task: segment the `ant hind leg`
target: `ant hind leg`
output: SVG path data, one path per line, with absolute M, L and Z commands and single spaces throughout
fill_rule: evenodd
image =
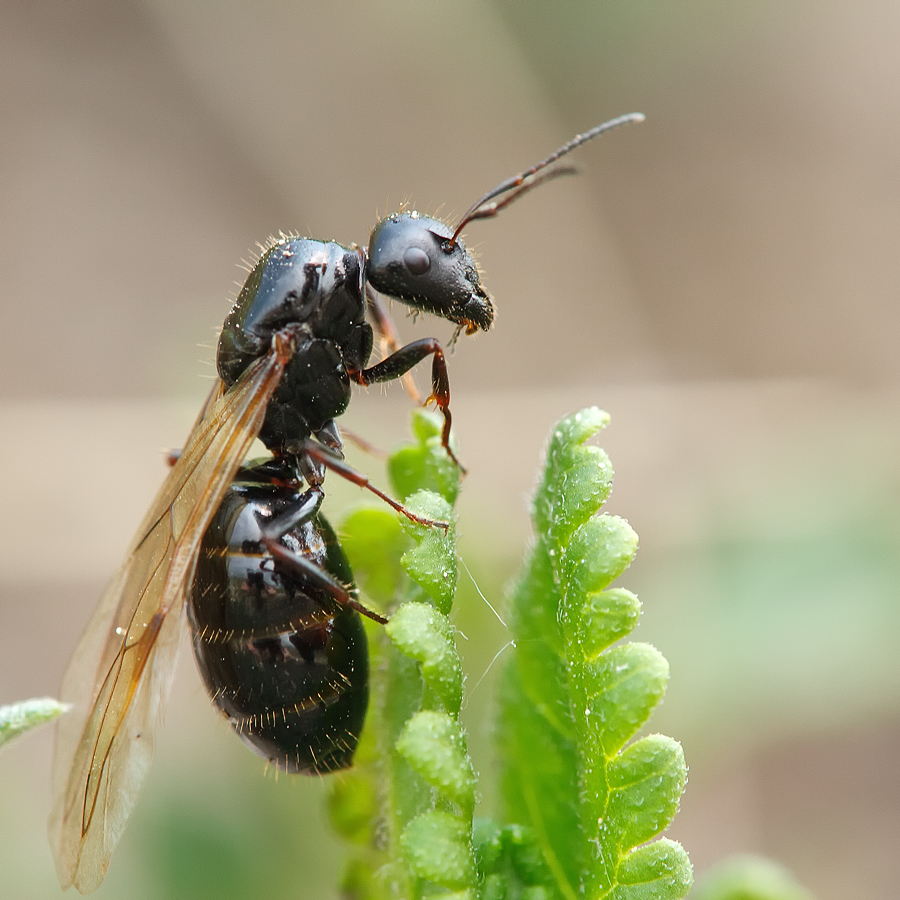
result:
M 314 485 L 300 495 L 290 508 L 263 526 L 261 530 L 261 543 L 272 558 L 292 574 L 302 579 L 311 586 L 325 592 L 340 605 L 349 607 L 381 624 L 386 624 L 387 619 L 364 606 L 355 598 L 347 587 L 315 562 L 281 543 L 282 537 L 317 513 L 324 498 L 324 493 L 319 485 Z

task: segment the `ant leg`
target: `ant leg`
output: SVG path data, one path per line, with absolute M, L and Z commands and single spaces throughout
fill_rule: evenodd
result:
M 319 510 L 324 499 L 324 492 L 320 486 L 316 485 L 300 494 L 287 510 L 274 518 L 264 523 L 261 527 L 261 539 L 267 546 L 272 542 L 278 541 L 285 535 L 303 523 L 310 520 Z
M 353 596 L 348 588 L 313 561 L 293 551 L 279 541 L 282 537 L 317 513 L 325 496 L 320 486 L 314 486 L 299 496 L 291 508 L 266 524 L 261 529 L 261 543 L 273 558 L 283 566 L 315 588 L 325 591 L 339 604 L 350 608 L 382 624 L 386 624 L 387 619 L 364 606 Z
M 449 438 L 451 427 L 451 415 L 449 407 L 450 395 L 449 380 L 444 352 L 441 343 L 435 338 L 423 338 L 402 347 L 376 365 L 366 369 L 356 370 L 349 370 L 350 377 L 358 383 L 364 385 L 396 379 L 408 371 L 420 361 L 429 355 L 433 355 L 432 372 L 432 392 L 426 403 L 434 401 L 444 418 L 444 423 L 441 440 L 442 446 L 457 466 L 463 475 L 466 471 L 449 446 Z
M 325 426 L 314 434 L 317 441 L 331 450 L 338 456 L 344 458 L 342 436 L 346 438 L 362 450 L 378 458 L 383 459 L 387 457 L 387 453 L 369 442 L 354 432 L 344 427 L 339 430 L 334 420 L 330 420 Z
M 325 591 L 339 604 L 350 608 L 383 625 L 389 622 L 387 618 L 369 609 L 353 597 L 345 586 L 311 560 L 290 550 L 279 542 L 266 542 L 265 546 L 274 559 L 315 587 Z
M 330 449 L 337 455 L 343 458 L 343 444 L 341 438 L 341 434 L 335 421 L 333 419 L 326 422 L 324 426 L 315 432 L 316 439 L 322 444 Z
M 366 296 L 374 330 L 379 336 L 382 355 L 387 356 L 396 352 L 401 346 L 395 326 L 383 302 L 377 292 L 367 283 L 366 288 Z M 404 387 L 414 403 L 421 404 L 422 398 L 409 372 L 405 372 L 402 377 Z
M 388 457 L 388 453 L 384 450 L 368 441 L 355 432 L 342 426 L 342 435 L 350 442 L 355 445 L 364 452 L 378 459 L 384 460 Z
M 342 435 L 365 452 L 382 459 L 387 458 L 387 453 L 381 450 L 354 432 L 344 427 L 339 429 L 335 421 L 331 419 L 319 430 L 314 433 L 316 440 L 340 457 L 344 458 Z
M 315 483 L 316 471 L 319 467 L 324 466 L 352 483 L 368 490 L 376 495 L 394 509 L 416 523 L 428 527 L 437 527 L 446 531 L 450 528 L 448 523 L 421 517 L 412 512 L 376 487 L 366 476 L 353 468 L 327 448 L 312 441 L 307 441 L 302 449 L 300 465 L 305 477 Z

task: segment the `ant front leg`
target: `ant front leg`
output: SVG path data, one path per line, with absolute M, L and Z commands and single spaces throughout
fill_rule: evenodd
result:
M 421 517 L 409 510 L 376 487 L 365 475 L 353 468 L 327 448 L 309 439 L 303 447 L 300 457 L 300 469 L 305 478 L 318 489 L 322 479 L 321 468 L 325 467 L 351 482 L 373 493 L 393 508 L 417 524 L 427 527 L 438 527 L 446 532 L 450 528 L 448 523 Z
M 414 366 L 429 355 L 433 355 L 432 372 L 432 392 L 426 403 L 434 401 L 444 418 L 441 442 L 444 449 L 457 466 L 463 475 L 466 471 L 449 446 L 451 424 L 449 379 L 444 352 L 441 343 L 435 338 L 424 338 L 403 346 L 376 365 L 366 369 L 349 370 L 350 377 L 362 386 L 397 379 L 406 373 Z
M 311 586 L 327 593 L 340 605 L 349 607 L 381 624 L 386 624 L 388 620 L 364 606 L 351 594 L 347 587 L 312 560 L 290 549 L 281 542 L 281 538 L 300 525 L 310 519 L 319 511 L 325 494 L 319 486 L 314 486 L 298 496 L 289 509 L 261 527 L 261 542 L 273 559 L 295 576 L 301 578 Z

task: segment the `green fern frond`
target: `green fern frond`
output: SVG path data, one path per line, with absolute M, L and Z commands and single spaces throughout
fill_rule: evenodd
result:
M 350 516 L 343 526 L 344 544 L 366 596 L 395 608 L 385 629 L 370 629 L 374 689 L 367 729 L 357 760 L 359 768 L 344 780 L 332 797 L 332 818 L 344 835 L 364 846 L 351 863 L 344 885 L 346 893 L 358 898 L 476 897 L 477 871 L 472 840 L 472 814 L 475 804 L 475 777 L 458 717 L 462 699 L 462 669 L 448 619 L 458 579 L 452 504 L 459 490 L 458 470 L 440 446 L 441 418 L 419 410 L 413 419 L 416 443 L 395 453 L 388 462 L 393 489 L 410 510 L 423 517 L 450 523 L 449 530 L 423 527 L 382 510 L 365 510 Z M 365 797 L 380 796 L 380 831 Z M 378 763 L 366 765 L 366 757 L 374 748 Z M 361 818 L 368 814 L 367 826 L 361 828 Z
M 499 745 L 505 818 L 527 828 L 526 842 L 539 849 L 548 878 L 542 885 L 548 897 L 575 898 L 682 898 L 688 893 L 692 879 L 689 858 L 679 844 L 663 839 L 646 845 L 671 824 L 686 782 L 686 768 L 680 744 L 662 735 L 648 735 L 630 744 L 664 694 L 669 665 L 654 647 L 639 643 L 614 644 L 636 627 L 641 604 L 629 591 L 608 586 L 626 570 L 637 550 L 637 536 L 625 520 L 598 512 L 612 489 L 612 467 L 604 451 L 585 442 L 608 423 L 608 415 L 593 407 L 562 420 L 553 432 L 533 506 L 535 541 L 514 592 L 510 627 L 516 645 L 501 675 Z
M 562 421 L 554 432 L 534 506 L 535 542 L 515 591 L 511 619 L 515 648 L 501 676 L 498 731 L 505 826 L 472 819 L 478 789 L 458 716 L 462 700 L 462 673 L 449 620 L 457 574 L 453 529 L 423 528 L 382 510 L 357 512 L 344 523 L 344 543 L 366 598 L 394 611 L 387 626 L 370 630 L 374 692 L 369 721 L 357 755 L 358 768 L 339 780 L 332 797 L 332 817 L 340 832 L 357 845 L 344 882 L 344 893 L 359 900 L 424 897 L 463 900 L 545 900 L 681 898 L 691 886 L 691 865 L 679 844 L 657 837 L 672 821 L 687 777 L 682 751 L 675 741 L 656 734 L 633 740 L 664 693 L 669 669 L 660 653 L 644 643 L 617 643 L 637 625 L 641 604 L 627 589 L 609 587 L 631 563 L 638 538 L 622 518 L 598 514 L 611 489 L 612 470 L 605 452 L 585 442 L 605 424 L 608 416 L 592 408 Z M 449 522 L 458 487 L 457 472 L 440 447 L 440 420 L 420 412 L 415 420 L 416 443 L 394 455 L 389 463 L 395 491 L 416 514 Z

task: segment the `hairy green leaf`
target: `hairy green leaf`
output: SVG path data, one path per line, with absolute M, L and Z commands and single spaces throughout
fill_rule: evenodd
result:
M 405 860 L 415 875 L 444 887 L 463 888 L 474 883 L 475 878 L 474 859 L 471 842 L 471 823 L 467 826 L 464 820 L 445 812 L 434 811 L 421 814 L 410 822 L 404 830 L 401 841 Z
M 402 516 L 401 523 L 406 533 L 415 538 L 415 545 L 402 556 L 401 564 L 414 582 L 420 586 L 443 614 L 449 613 L 455 593 L 458 575 L 455 546 L 455 532 L 452 526 L 446 529 L 436 526 L 428 527 L 419 525 Z M 439 522 L 451 523 L 453 515 L 452 506 L 439 494 L 422 489 L 405 500 L 408 509 L 417 515 Z
M 394 489 L 410 513 L 447 526 L 417 524 L 401 513 L 389 523 L 381 512 L 354 513 L 345 525 L 350 562 L 363 568 L 363 592 L 373 591 L 384 609 L 394 610 L 385 628 L 369 628 L 373 661 L 373 696 L 355 772 L 332 796 L 332 818 L 347 838 L 363 846 L 350 861 L 343 883 L 348 894 L 358 900 L 378 900 L 443 896 L 476 899 L 476 870 L 472 839 L 472 811 L 475 801 L 475 777 L 458 720 L 462 697 L 462 670 L 448 618 L 458 578 L 452 503 L 458 491 L 458 470 L 440 445 L 441 418 L 420 411 L 414 418 L 415 443 L 400 450 L 388 463 Z M 363 751 L 371 743 L 377 747 L 378 766 L 366 765 Z M 379 824 L 375 820 L 370 801 L 372 794 L 380 798 Z
M 581 645 L 586 660 L 592 661 L 604 650 L 616 641 L 630 633 L 637 625 L 640 614 L 640 603 L 637 597 L 627 589 L 616 588 L 589 595 L 575 620 L 577 624 L 576 639 Z
M 625 589 L 608 587 L 629 567 L 637 548 L 637 535 L 625 520 L 599 512 L 612 487 L 612 468 L 604 451 L 584 443 L 609 421 L 606 413 L 590 408 L 565 419 L 554 429 L 533 507 L 535 541 L 514 592 L 511 625 L 515 647 L 500 679 L 498 746 L 501 756 L 501 785 L 507 820 L 524 824 L 544 859 L 545 895 L 568 899 L 684 897 L 691 883 L 690 863 L 680 846 L 666 840 L 635 849 L 664 830 L 675 815 L 687 776 L 680 744 L 656 734 L 628 745 L 664 695 L 669 667 L 659 652 L 646 644 L 615 644 L 633 630 L 641 613 L 638 599 Z
M 425 710 L 417 713 L 407 721 L 397 741 L 397 748 L 410 764 L 430 785 L 459 806 L 470 816 L 474 807 L 476 777 L 467 753 L 465 738 L 458 722 L 443 712 Z
M 422 676 L 426 684 L 439 698 L 444 707 L 453 714 L 459 714 L 462 698 L 462 671 L 453 636 L 452 629 L 446 617 L 429 604 L 412 602 L 403 605 L 394 613 L 385 629 L 392 641 L 402 653 L 420 663 Z
M 625 519 L 599 513 L 612 487 L 612 468 L 605 452 L 585 442 L 609 421 L 605 413 L 592 408 L 564 419 L 554 431 L 534 503 L 535 540 L 514 590 L 509 620 L 514 644 L 499 674 L 497 735 L 505 825 L 472 821 L 477 783 L 457 717 L 462 701 L 462 675 L 449 614 L 457 581 L 452 507 L 459 475 L 440 447 L 441 418 L 419 413 L 413 423 L 418 442 L 394 455 L 388 465 L 396 491 L 415 514 L 450 526 L 447 530 L 373 513 L 352 516 L 346 528 L 348 553 L 361 570 L 361 582 L 392 615 L 386 628 L 372 630 L 376 679 L 369 728 L 359 746 L 360 767 L 334 794 L 332 817 L 340 831 L 359 848 L 344 877 L 345 892 L 357 900 L 420 898 L 452 900 L 643 900 L 684 897 L 691 884 L 690 860 L 678 843 L 656 838 L 673 820 L 686 782 L 682 747 L 669 738 L 655 734 L 634 740 L 665 692 L 669 667 L 659 651 L 643 643 L 619 643 L 638 623 L 641 605 L 633 593 L 611 584 L 625 572 L 637 550 L 637 536 Z M 378 772 L 364 766 L 374 744 L 379 754 Z M 374 821 L 372 797 L 381 800 L 380 826 Z
M 550 896 L 545 885 L 551 880 L 543 854 L 531 830 L 520 825 L 497 826 L 492 821 L 476 820 L 474 830 L 475 851 L 479 874 L 483 884 L 482 895 L 483 900 L 500 900 L 504 898 L 546 898 Z
M 525 676 L 518 666 L 518 651 L 501 672 L 498 701 L 499 715 L 497 730 L 501 785 L 507 821 L 528 825 L 544 857 L 555 888 L 553 895 L 574 899 L 577 895 L 581 848 L 576 749 L 574 740 L 552 727 L 526 694 L 523 685 Z
M 440 438 L 443 426 L 443 415 L 423 409 L 416 409 L 413 414 L 413 431 L 417 443 L 401 448 L 392 454 L 388 462 L 388 471 L 396 496 L 408 497 L 419 490 L 426 489 L 434 491 L 444 497 L 450 505 L 455 504 L 459 489 L 459 472 L 457 467 L 442 448 Z
M 680 798 L 685 786 L 687 773 L 681 746 L 670 738 L 660 735 L 650 735 L 630 745 L 610 763 L 607 773 L 610 793 L 607 812 L 609 818 L 620 823 L 619 835 L 622 845 L 630 848 L 649 840 L 669 826 L 677 811 Z
M 0 707 L 0 746 L 38 726 L 50 722 L 66 711 L 69 707 L 52 698 L 41 698 L 24 701 L 9 705 Z
M 627 855 L 622 861 L 617 872 L 618 885 L 610 894 L 611 900 L 678 900 L 687 894 L 692 884 L 692 869 L 687 854 L 679 843 L 664 838 L 640 848 Z
M 582 667 L 583 682 L 586 703 L 585 708 L 586 728 L 596 741 L 600 742 L 605 753 L 609 756 L 617 752 L 638 730 L 646 721 L 664 694 L 668 679 L 668 662 L 653 646 L 641 643 L 629 643 L 611 648 L 590 661 L 585 660 Z
M 630 564 L 636 552 L 638 536 L 624 519 L 603 514 L 595 517 L 577 529 L 564 549 L 562 568 L 572 595 L 579 596 L 602 590 L 623 573 Z
M 585 441 L 609 423 L 609 415 L 593 406 L 563 420 L 555 427 L 548 445 L 544 474 L 534 500 L 534 519 L 536 531 L 542 535 L 552 536 L 553 542 L 558 545 L 565 544 L 574 530 L 592 517 L 608 497 L 611 489 L 613 471 L 607 455 L 599 448 L 585 445 Z

